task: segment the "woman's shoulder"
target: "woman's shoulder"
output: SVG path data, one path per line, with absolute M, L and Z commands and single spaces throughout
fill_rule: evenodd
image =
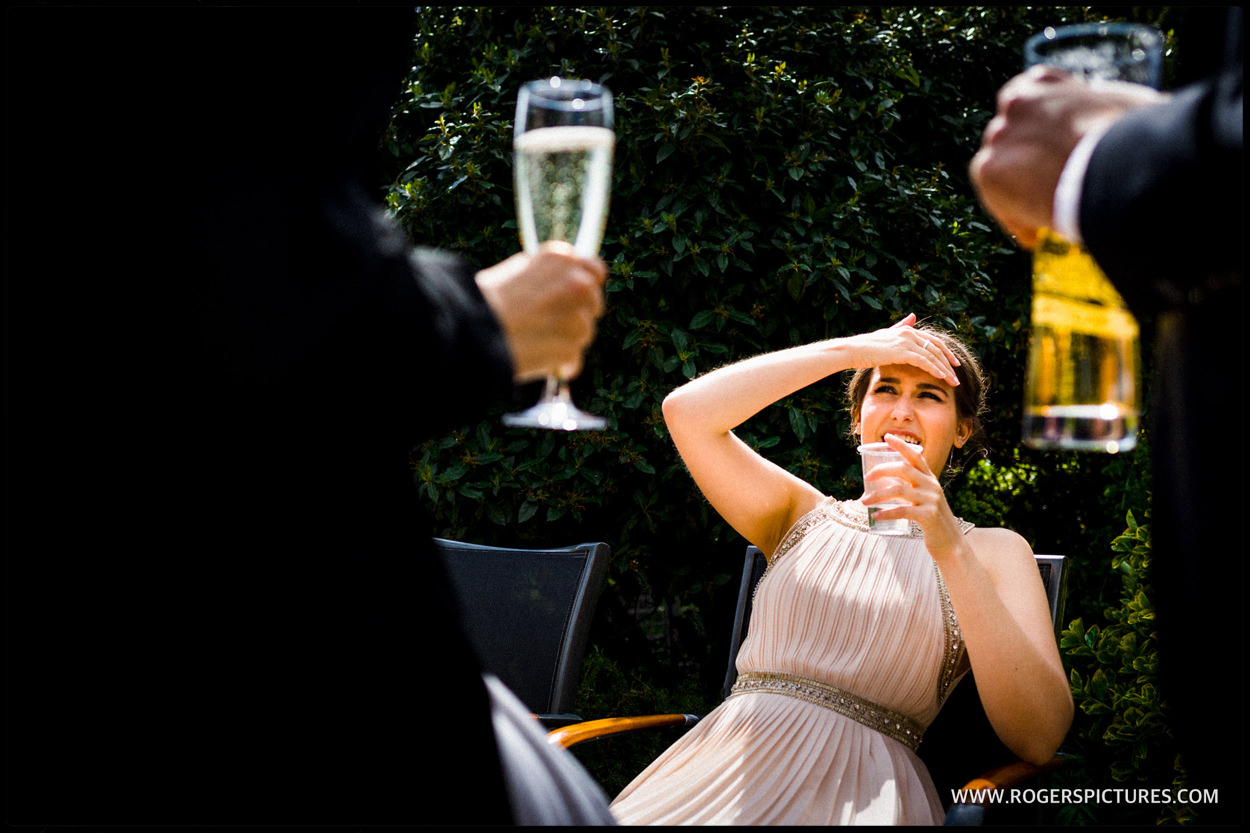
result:
M 781 536 L 776 546 L 767 556 L 769 561 L 774 560 L 794 546 L 813 528 L 829 517 L 830 509 L 836 502 L 831 497 L 819 493 L 809 497 L 806 503 L 797 507 L 793 513 L 797 516 Z
M 1015 531 L 999 527 L 978 527 L 971 528 L 967 533 L 967 538 L 973 552 L 987 569 L 996 569 L 1011 564 L 1021 565 L 1026 564 L 1031 566 L 1035 564 L 1033 550 L 1025 538 Z
M 975 526 L 968 531 L 969 538 L 976 540 L 983 540 L 996 546 L 1009 546 L 1014 548 L 1023 547 L 1029 550 L 1029 544 L 1025 538 L 1013 530 L 1001 527 Z

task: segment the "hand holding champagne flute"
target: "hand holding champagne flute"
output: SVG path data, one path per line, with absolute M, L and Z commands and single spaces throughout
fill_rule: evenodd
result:
M 535 255 L 543 242 L 564 241 L 572 245 L 576 255 L 596 258 L 602 240 L 609 202 L 614 142 L 612 96 L 608 89 L 589 81 L 555 77 L 525 84 L 518 94 L 514 141 L 514 173 L 519 229 L 524 252 Z M 529 410 L 504 416 L 505 424 L 568 430 L 602 429 L 606 420 L 579 410 L 571 400 L 566 369 L 550 374 L 541 401 Z

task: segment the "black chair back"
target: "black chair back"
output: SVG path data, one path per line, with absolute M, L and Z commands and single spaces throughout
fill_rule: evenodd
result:
M 1067 581 L 1068 577 L 1065 567 L 1065 557 L 1061 555 L 1045 555 L 1039 554 L 1035 556 L 1046 591 L 1057 640 L 1064 626 L 1063 617 L 1067 591 Z
M 604 585 L 611 550 L 606 543 L 587 543 L 563 548 L 533 549 L 492 547 L 441 539 L 433 540 L 460 601 L 464 623 L 484 669 L 498 676 L 530 710 L 551 727 L 581 720 L 571 712 L 597 601 Z
M 728 697 L 737 677 L 736 660 L 740 646 L 746 634 L 751 613 L 754 590 L 767 567 L 767 560 L 761 550 L 753 545 L 749 545 L 746 549 L 731 639 L 728 664 L 721 697 Z

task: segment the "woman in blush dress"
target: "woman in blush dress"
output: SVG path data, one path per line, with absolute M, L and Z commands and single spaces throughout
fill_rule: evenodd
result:
M 613 815 L 625 824 L 938 824 L 943 804 L 915 751 L 927 727 L 962 674 L 974 669 L 986 714 L 1003 742 L 1024 760 L 1040 763 L 1052 757 L 1071 724 L 1073 705 L 1055 641 L 1046 598 L 1031 549 L 1019 535 L 1002 528 L 977 528 L 953 516 L 939 481 L 954 449 L 967 446 L 979 434 L 985 387 L 976 358 L 957 340 L 940 330 L 918 327 L 913 314 L 889 328 L 764 354 L 705 374 L 668 395 L 663 413 L 681 457 L 708 501 L 733 528 L 768 555 L 769 566 L 756 591 L 751 626 L 737 659 L 739 677 L 731 696 L 650 765 L 613 801 Z M 777 401 L 833 374 L 855 369 L 848 388 L 853 433 L 860 442 L 887 442 L 903 459 L 872 474 L 899 478 L 869 497 L 838 501 L 765 459 L 733 434 L 732 429 Z M 868 531 L 866 507 L 893 501 L 904 505 L 874 510 L 878 519 L 908 519 L 911 534 L 891 537 Z

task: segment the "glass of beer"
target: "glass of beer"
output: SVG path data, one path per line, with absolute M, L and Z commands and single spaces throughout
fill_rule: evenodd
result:
M 609 202 L 614 146 L 612 94 L 607 88 L 587 80 L 554 77 L 524 84 L 518 94 L 514 138 L 514 181 L 520 237 L 524 251 L 534 254 L 545 241 L 569 242 L 579 256 L 597 257 L 604 232 Z M 528 410 L 504 416 L 504 424 L 567 430 L 596 430 L 605 427 L 604 418 L 580 410 L 572 401 L 566 372 L 558 369 L 549 376 L 541 400 Z
M 1032 336 L 1027 366 L 1022 441 L 1032 448 L 1090 450 L 1114 453 L 1132 449 L 1136 444 L 1140 405 L 1140 353 L 1138 325 L 1119 294 L 1086 249 L 1043 228 L 1033 258 Z M 1025 45 L 1025 66 L 1041 63 L 1068 70 L 1095 84 L 1101 80 L 1138 83 L 1157 88 L 1161 80 L 1163 38 L 1155 29 L 1134 24 L 1108 23 L 1050 27 L 1030 38 Z

